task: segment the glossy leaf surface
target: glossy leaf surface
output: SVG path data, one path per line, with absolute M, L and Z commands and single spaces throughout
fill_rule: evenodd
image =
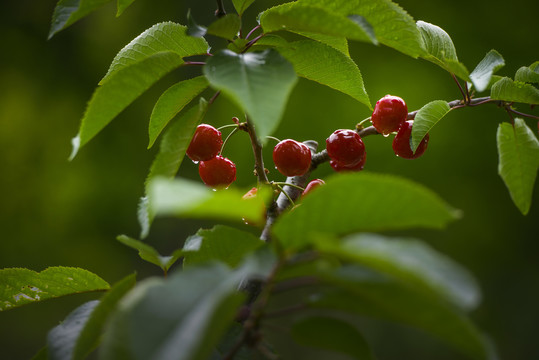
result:
M 491 80 L 492 75 L 498 70 L 506 64 L 502 56 L 495 50 L 490 50 L 472 72 L 470 75 L 470 78 L 476 90 L 480 92 L 485 90 L 488 86 Z
M 417 113 L 415 117 L 412 129 L 411 146 L 412 150 L 415 151 L 425 136 L 451 109 L 446 101 L 440 100 L 435 100 L 423 106 Z
M 222 92 L 247 113 L 254 125 L 260 140 L 264 142 L 268 136 L 275 130 L 280 121 L 290 93 L 297 80 L 293 67 L 287 60 L 274 50 L 269 49 L 262 52 L 238 54 L 228 50 L 221 51 L 209 58 L 203 70 L 212 87 Z
M 299 76 L 315 81 L 348 95 L 372 109 L 369 98 L 365 89 L 362 76 L 359 69 L 352 59 L 341 52 L 332 47 L 319 42 L 306 40 L 294 42 L 289 44 L 283 48 L 278 48 L 279 52 L 289 61 L 293 64 L 294 69 Z

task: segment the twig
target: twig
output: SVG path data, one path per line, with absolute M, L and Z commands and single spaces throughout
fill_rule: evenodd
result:
M 182 64 L 185 65 L 197 65 L 202 66 L 206 64 L 205 62 L 190 61 L 186 61 Z
M 259 25 L 255 26 L 252 30 L 251 29 L 245 38 L 247 41 L 251 35 L 257 30 L 261 28 L 261 25 Z
M 217 91 L 208 102 L 208 105 L 210 105 L 214 103 L 214 102 L 220 94 L 220 91 Z
M 537 116 L 520 112 L 513 109 L 509 106 L 508 107 L 507 105 L 506 110 L 517 115 L 530 118 L 537 119 L 539 120 L 539 116 Z
M 460 83 L 456 77 L 452 72 L 451 75 L 453 79 L 456 83 L 457 84 L 460 91 L 463 97 L 465 103 L 468 104 L 469 102 L 469 98 L 468 98 L 466 93 L 463 89 Z
M 244 53 L 251 47 L 261 38 L 265 36 L 266 34 L 263 33 L 247 43 L 245 47 L 242 52 L 243 53 Z
M 265 170 L 262 151 L 262 145 L 259 140 L 257 136 L 253 125 L 249 119 L 247 118 L 246 124 L 245 128 L 249 135 L 255 159 L 255 172 L 259 183 L 266 184 L 270 184 Z
M 215 15 L 216 17 L 220 18 L 226 15 L 226 13 L 223 2 L 222 0 L 217 0 L 217 5 L 218 9 L 216 10 Z

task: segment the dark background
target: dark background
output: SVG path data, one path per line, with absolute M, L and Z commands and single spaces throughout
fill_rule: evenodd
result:
M 125 111 L 83 149 L 74 161 L 68 162 L 71 138 L 76 134 L 85 105 L 116 52 L 153 23 L 168 20 L 184 23 L 188 7 L 200 23 L 207 24 L 213 19 L 214 1 L 137 1 L 118 19 L 113 3 L 46 41 L 55 1 L 3 1 L 0 6 L 0 128 L 0 267 L 26 267 L 40 272 L 48 266 L 78 266 L 96 273 L 111 283 L 136 270 L 140 279 L 160 272 L 138 259 L 135 251 L 124 247 L 114 239 L 120 233 L 137 236 L 136 204 L 143 191 L 143 182 L 157 147 L 147 151 L 147 126 L 151 109 L 161 92 L 174 82 L 195 75 L 199 69 L 181 69 L 161 81 Z M 477 278 L 485 295 L 481 306 L 471 315 L 478 326 L 493 338 L 503 359 L 539 359 L 537 340 L 539 329 L 539 261 L 539 191 L 535 191 L 531 212 L 525 217 L 519 213 L 497 173 L 496 130 L 499 122 L 509 119 L 502 110 L 492 105 L 454 111 L 433 129 L 428 151 L 419 160 L 407 161 L 393 156 L 390 138 L 367 137 L 367 170 L 406 176 L 427 186 L 464 213 L 463 219 L 450 225 L 446 231 L 410 231 L 401 234 L 421 238 L 468 268 Z M 492 47 L 503 55 L 507 63 L 499 74 L 512 76 L 519 67 L 539 60 L 538 14 L 539 6 L 535 0 L 495 1 L 406 1 L 399 2 L 414 18 L 439 25 L 451 35 L 461 61 L 471 70 Z M 461 96 L 447 72 L 428 62 L 410 58 L 387 48 L 352 42 L 350 52 L 360 68 L 372 102 L 388 93 L 406 98 L 410 112 L 435 99 L 453 100 Z M 346 96 L 302 79 L 294 90 L 281 125 L 275 135 L 280 138 L 315 139 L 321 143 L 336 128 L 349 128 L 371 114 L 367 108 Z M 74 308 L 93 296 L 80 295 L 44 302 L 0 313 L 0 357 L 7 359 L 28 359 L 44 345 L 47 332 Z M 380 359 L 457 359 L 447 348 L 406 327 L 381 324 L 365 319 L 363 325 Z M 158 219 L 148 241 L 164 254 L 179 247 L 187 236 L 208 223 L 182 220 Z M 251 174 L 252 158 L 246 136 L 237 136 L 227 147 L 227 155 L 238 165 L 238 186 L 248 188 L 255 182 Z M 205 121 L 221 126 L 240 113 L 222 97 L 211 108 Z M 246 12 L 246 29 L 253 26 L 256 14 L 276 1 L 258 1 Z M 179 173 L 197 180 L 196 167 L 186 161 Z M 331 172 L 326 164 L 313 175 L 321 178 Z M 535 130 L 537 121 L 527 119 L 528 125 Z M 271 175 L 280 181 L 280 175 L 274 170 Z

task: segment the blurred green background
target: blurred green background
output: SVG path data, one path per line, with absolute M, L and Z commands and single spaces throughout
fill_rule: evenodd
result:
M 160 1 L 137 0 L 120 18 L 116 18 L 113 3 L 47 41 L 49 23 L 56 1 L 1 1 L 0 10 L 0 187 L 3 196 L 0 205 L 0 267 L 25 267 L 38 271 L 48 266 L 76 266 L 93 271 L 111 283 L 136 270 L 140 279 L 160 272 L 139 260 L 135 251 L 124 247 L 114 239 L 119 234 L 137 235 L 136 204 L 143 191 L 143 182 L 157 147 L 147 151 L 147 126 L 151 109 L 161 92 L 174 82 L 195 75 L 200 69 L 181 69 L 168 76 L 139 99 L 84 148 L 73 162 L 67 162 L 71 138 L 76 134 L 85 105 L 116 52 L 153 23 L 168 20 L 184 23 L 188 7 L 200 24 L 211 23 L 216 2 L 208 0 Z M 390 138 L 366 137 L 368 171 L 398 174 L 426 185 L 465 214 L 463 219 L 450 225 L 447 231 L 411 231 L 399 234 L 421 238 L 468 268 L 477 278 L 485 296 L 482 304 L 471 317 L 495 341 L 502 359 L 538 359 L 537 335 L 539 331 L 539 191 L 535 190 L 533 208 L 525 218 L 517 211 L 497 173 L 496 124 L 509 118 L 503 111 L 491 105 L 451 112 L 432 132 L 428 152 L 419 160 L 407 161 L 393 156 Z M 415 19 L 435 23 L 451 34 L 461 61 L 471 70 L 492 47 L 503 55 L 507 64 L 499 73 L 512 76 L 519 67 L 539 60 L 539 5 L 536 0 L 493 1 L 437 0 L 422 2 L 408 0 L 399 2 Z M 372 102 L 388 93 L 403 97 L 412 111 L 435 99 L 454 100 L 460 93 L 448 74 L 428 61 L 415 60 L 387 48 L 353 43 L 350 51 L 361 70 Z M 370 115 L 366 107 L 339 93 L 302 79 L 294 90 L 276 137 L 323 141 L 336 128 L 352 128 L 356 122 Z M 93 295 L 81 295 L 40 303 L 0 313 L 0 357 L 4 359 L 28 359 L 44 345 L 47 332 L 73 309 Z M 449 349 L 408 328 L 363 320 L 363 325 L 380 359 L 458 359 Z M 212 223 L 158 218 L 148 240 L 164 254 L 180 246 L 187 236 Z M 238 136 L 227 146 L 226 155 L 238 164 L 238 187 L 252 187 L 252 157 L 246 136 Z M 221 96 L 211 108 L 205 121 L 221 126 L 240 113 Z M 253 27 L 256 14 L 277 1 L 258 1 L 246 12 L 245 28 Z M 195 165 L 186 161 L 179 172 L 183 177 L 198 179 Z M 328 164 L 315 171 L 314 177 L 323 177 L 331 173 Z M 283 177 L 273 170 L 270 175 L 279 180 Z M 272 153 L 267 149 L 268 168 Z M 231 1 L 225 1 L 227 8 L 232 10 Z M 537 121 L 527 120 L 534 129 Z

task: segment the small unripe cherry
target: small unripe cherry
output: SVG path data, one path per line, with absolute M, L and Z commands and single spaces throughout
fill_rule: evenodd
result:
M 257 194 L 258 189 L 257 187 L 253 187 L 246 193 L 242 196 L 242 199 L 247 199 L 254 198 Z
M 398 132 L 393 141 L 393 145 L 392 146 L 394 151 L 397 156 L 407 159 L 415 159 L 423 155 L 427 147 L 429 139 L 429 134 L 427 133 L 421 141 L 414 154 L 412 151 L 411 146 L 411 136 L 413 121 L 405 121 L 401 126 Z
M 362 159 L 358 164 L 351 166 L 344 166 L 332 160 L 330 162 L 330 166 L 337 172 L 357 172 L 363 170 L 366 160 L 366 153 L 365 153 Z
M 346 166 L 348 167 L 355 166 L 363 160 L 365 153 L 365 146 L 360 136 L 354 130 L 339 129 L 341 130 L 337 130 L 326 139 L 326 145 L 328 154 L 330 159 L 342 166 Z
M 315 179 L 311 181 L 310 181 L 305 188 L 302 194 L 302 196 L 304 196 L 313 191 L 313 189 L 325 184 L 325 181 L 321 179 Z
M 217 156 L 223 144 L 223 141 L 221 136 L 221 132 L 212 126 L 207 124 L 199 124 L 186 152 L 187 155 L 191 160 L 196 162 L 209 160 Z
M 287 139 L 278 143 L 273 150 L 273 160 L 276 167 L 280 173 L 288 177 L 291 176 L 300 176 L 305 174 L 309 170 L 311 163 L 311 152 L 308 146 L 293 139 Z
M 212 159 L 207 161 L 201 161 L 199 164 L 199 174 L 204 183 L 209 186 L 215 188 L 227 188 L 232 182 L 236 180 L 236 166 L 232 161 L 222 156 L 217 156 Z
M 371 117 L 371 122 L 378 132 L 385 135 L 389 134 L 398 130 L 401 124 L 407 119 L 408 111 L 407 106 L 403 99 L 397 96 L 387 95 L 377 101 Z

